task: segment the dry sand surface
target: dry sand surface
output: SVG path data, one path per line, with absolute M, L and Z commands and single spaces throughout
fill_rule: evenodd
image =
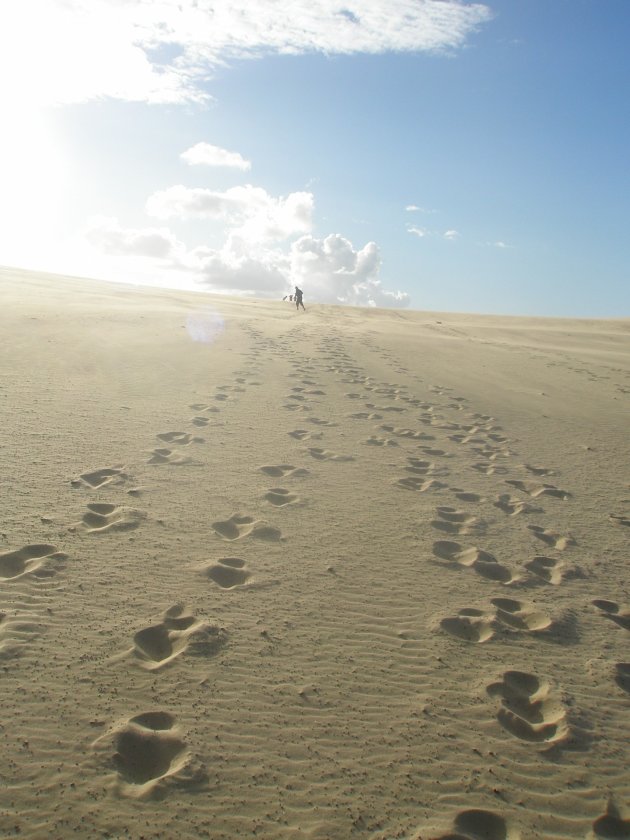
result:
M 0 837 L 388 839 L 630 838 L 630 652 L 629 321 L 573 321 L 308 306 L 298 313 L 290 303 L 249 301 L 101 283 L 7 270 L 1 272 L 0 674 L 2 691 Z

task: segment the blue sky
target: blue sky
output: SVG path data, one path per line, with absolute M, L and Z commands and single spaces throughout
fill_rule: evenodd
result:
M 629 54 L 630 4 L 625 0 L 495 0 L 484 3 L 426 0 L 294 0 L 279 7 L 274 0 L 116 2 L 112 0 L 25 0 L 0 13 L 0 66 L 5 130 L 0 136 L 0 264 L 105 278 L 279 299 L 297 282 L 311 301 L 440 310 L 589 317 L 630 316 Z

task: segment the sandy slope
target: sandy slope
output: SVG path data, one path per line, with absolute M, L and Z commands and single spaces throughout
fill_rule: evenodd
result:
M 1 476 L 0 613 L 2 788 L 1 837 L 292 838 L 573 838 L 630 836 L 630 778 L 627 737 L 630 706 L 629 469 L 630 322 L 545 320 L 313 307 L 297 314 L 288 303 L 250 302 L 87 282 L 5 270 L 0 273 Z

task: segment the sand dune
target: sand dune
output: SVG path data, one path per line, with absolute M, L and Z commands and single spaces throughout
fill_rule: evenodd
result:
M 627 726 L 630 707 L 629 476 L 630 321 L 572 321 L 309 306 L 299 314 L 287 303 L 236 300 L 4 270 L 0 272 L 2 451 L 0 559 L 3 787 L 1 837 L 351 838 L 424 840 L 630 837 L 630 803 Z

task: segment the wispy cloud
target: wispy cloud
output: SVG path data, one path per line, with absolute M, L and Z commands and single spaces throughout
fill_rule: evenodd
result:
M 450 241 L 454 241 L 460 237 L 459 231 L 453 229 L 449 229 L 443 233 L 443 238 Z
M 30 98 L 42 104 L 82 102 L 101 97 L 156 103 L 202 101 L 209 98 L 204 86 L 213 69 L 233 59 L 252 59 L 271 54 L 337 54 L 403 52 L 451 52 L 462 47 L 475 31 L 492 17 L 488 5 L 458 0 L 353 0 L 340 9 L 337 0 L 292 0 L 289 14 L 279 16 L 277 3 L 272 0 L 152 0 L 72 0 L 22 0 L 18 3 L 3 3 L 0 12 L 0 74 L 15 81 L 3 88 L 3 97 Z
M 437 212 L 436 210 L 425 208 L 414 204 L 410 204 L 405 207 L 406 212 L 416 212 L 424 214 L 433 214 Z
M 184 152 L 179 156 L 190 165 L 201 165 L 217 167 L 229 167 L 247 171 L 251 169 L 251 162 L 245 159 L 237 152 L 232 152 L 224 149 L 201 141 Z
M 407 231 L 412 234 L 418 236 L 419 238 L 423 238 L 427 236 L 428 232 L 426 229 L 420 228 L 414 225 L 407 225 Z

